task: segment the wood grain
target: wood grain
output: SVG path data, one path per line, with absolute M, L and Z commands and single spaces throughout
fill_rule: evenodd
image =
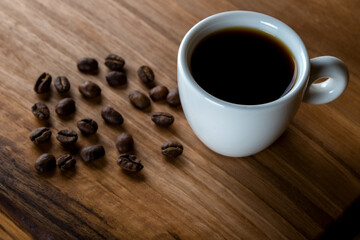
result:
M 336 224 L 347 209 L 359 209 L 360 201 L 360 53 L 360 7 L 357 1 L 318 0 L 240 1 L 171 0 L 155 1 L 109 0 L 99 1 L 5 0 L 0 2 L 0 154 L 0 239 L 280 239 L 317 239 Z M 163 103 L 152 103 L 151 112 L 144 112 L 134 109 L 128 101 L 128 93 L 132 90 L 149 91 L 137 80 L 136 69 L 145 63 L 153 68 L 157 83 L 172 88 L 176 87 L 176 62 L 177 50 L 183 36 L 196 22 L 212 14 L 228 10 L 251 10 L 271 15 L 287 23 L 302 37 L 311 56 L 332 55 L 342 58 L 349 68 L 350 82 L 345 93 L 334 102 L 319 106 L 303 104 L 289 128 L 271 147 L 256 155 L 244 158 L 227 158 L 211 152 L 196 137 L 190 128 L 181 109 L 172 108 Z M 29 109 L 37 101 L 45 102 L 50 107 L 51 115 L 48 125 L 53 133 L 65 128 L 76 130 L 76 120 L 91 116 L 99 125 L 98 133 L 92 137 L 79 136 L 79 147 L 97 143 L 105 146 L 106 157 L 89 164 L 82 163 L 77 152 L 72 153 L 78 160 L 75 170 L 63 174 L 58 171 L 45 175 L 36 174 L 33 163 L 42 152 L 49 152 L 57 156 L 67 152 L 53 137 L 51 143 L 41 148 L 34 146 L 28 138 L 30 131 L 45 124 L 36 120 Z M 70 94 L 76 101 L 77 111 L 70 119 L 61 119 L 54 113 L 55 105 L 62 98 L 53 87 L 49 98 L 41 98 L 32 91 L 36 78 L 45 70 L 53 76 L 66 75 L 72 84 Z M 134 136 L 136 153 L 145 166 L 139 175 L 127 175 L 115 164 L 118 156 L 114 139 L 123 131 L 128 131 Z M 125 57 L 128 82 L 125 88 L 111 88 L 105 81 L 106 69 L 102 62 L 109 52 Z M 76 88 L 85 80 L 95 81 L 102 89 L 101 102 L 92 102 L 82 98 Z M 184 154 L 174 161 L 167 161 L 160 153 L 160 145 L 167 140 L 176 140 L 184 145 Z M 85 56 L 95 57 L 100 63 L 100 73 L 96 76 L 82 75 L 76 68 L 76 59 Z M 122 127 L 110 127 L 101 120 L 100 112 L 103 106 L 112 106 L 123 115 L 125 121 Z M 168 129 L 157 128 L 151 121 L 150 114 L 156 111 L 165 111 L 175 115 L 175 124 Z

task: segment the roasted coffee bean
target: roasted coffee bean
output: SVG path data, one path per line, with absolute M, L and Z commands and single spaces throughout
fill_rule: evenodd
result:
M 50 154 L 46 153 L 44 154 L 42 154 L 36 161 L 35 166 L 36 170 L 42 173 L 51 171 L 52 170 L 56 167 L 56 160 L 54 156 Z
M 61 100 L 60 100 L 56 106 L 56 110 L 55 108 L 56 113 L 60 116 L 66 116 L 71 114 L 75 112 L 76 108 L 75 105 L 75 101 L 71 98 L 65 98 Z
M 123 118 L 121 114 L 112 108 L 110 107 L 106 107 L 102 109 L 101 115 L 103 119 L 104 119 L 106 123 L 117 125 L 121 125 L 123 122 Z
M 45 142 L 49 140 L 51 136 L 52 133 L 49 128 L 44 127 L 40 127 L 40 128 L 35 129 L 30 133 L 30 137 L 31 141 L 32 141 L 36 144 L 40 144 Z
M 70 83 L 68 79 L 64 76 L 60 76 L 56 77 L 54 81 L 54 85 L 56 89 L 59 93 L 65 93 L 69 91 L 70 89 Z
M 166 99 L 168 104 L 171 106 L 175 107 L 181 104 L 179 96 L 178 88 L 175 88 L 171 90 L 168 94 Z
M 150 88 L 154 87 L 154 78 L 155 80 L 154 74 L 151 68 L 147 66 L 141 66 L 137 71 L 138 76 L 144 85 Z
M 166 127 L 170 126 L 174 121 L 174 117 L 171 114 L 163 112 L 155 112 L 157 113 L 153 113 L 151 117 L 152 121 L 157 125 L 161 126 Z
M 116 142 L 116 146 L 120 154 L 121 153 L 128 153 L 132 151 L 133 149 L 134 142 L 132 137 L 129 133 L 123 132 L 117 138 Z
M 43 72 L 38 78 L 35 84 L 34 89 L 36 93 L 41 94 L 49 91 L 52 79 L 51 75 L 48 73 Z
M 78 70 L 83 73 L 92 74 L 96 74 L 98 71 L 98 63 L 96 59 L 92 58 L 84 57 L 85 58 L 80 58 L 77 63 Z
M 125 64 L 125 60 L 121 57 L 114 54 L 109 54 L 105 59 L 105 64 L 109 69 L 114 71 L 118 71 L 122 70 Z
M 44 103 L 38 102 L 32 106 L 32 112 L 37 118 L 41 120 L 45 120 L 49 119 L 50 113 L 48 108 Z
M 183 147 L 180 143 L 174 142 L 169 141 L 164 143 L 161 148 L 162 150 L 162 154 L 168 157 L 174 158 L 180 155 L 183 151 Z
M 169 92 L 167 88 L 164 86 L 160 85 L 151 89 L 149 93 L 150 93 L 150 98 L 154 101 L 158 101 L 166 99 L 167 96 Z
M 110 86 L 119 86 L 123 85 L 127 83 L 127 78 L 125 73 L 124 72 L 112 71 L 106 75 L 106 80 Z
M 124 170 L 128 171 L 129 172 L 137 172 L 143 169 L 143 164 L 142 166 L 141 160 L 137 159 L 135 155 L 127 154 L 123 154 L 119 156 L 118 161 L 117 161 L 119 166 Z
M 82 149 L 80 155 L 84 162 L 89 162 L 97 159 L 104 156 L 105 155 L 105 151 L 103 146 L 101 145 L 91 145 L 93 146 L 88 146 Z
M 98 128 L 98 126 L 96 122 L 90 118 L 86 118 L 82 119 L 77 122 L 77 126 L 82 133 L 86 135 L 90 135 L 95 134 Z
M 82 95 L 83 96 L 87 98 L 94 98 L 100 95 L 101 93 L 101 88 L 96 84 L 90 81 L 85 81 L 79 86 L 79 90 Z
M 57 134 L 56 138 L 61 144 L 66 145 L 72 145 L 77 141 L 78 137 L 77 133 L 73 131 L 68 129 L 63 129 L 65 130 L 60 130 Z
M 66 171 L 75 167 L 76 163 L 76 159 L 74 159 L 70 154 L 66 154 L 61 156 L 56 160 L 56 161 L 58 168 L 62 171 Z
M 129 99 L 133 106 L 134 106 L 139 109 L 143 110 L 149 107 L 150 105 L 150 99 L 144 94 L 138 91 L 134 90 L 129 95 Z

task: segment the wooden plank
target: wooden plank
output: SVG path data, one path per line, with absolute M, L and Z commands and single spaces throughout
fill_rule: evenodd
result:
M 14 224 L 13 220 L 8 218 L 8 217 L 4 212 L 0 211 L 0 233 L 1 239 L 6 240 L 12 240 L 19 239 L 28 240 L 32 239 L 30 235 L 26 232 L 25 232 L 16 225 Z
M 112 0 L 66 1 L 56 2 L 51 0 L 39 1 L 6 0 L 0 2 L 0 72 L 2 79 L 0 86 L 0 192 L 0 239 L 165 239 L 314 239 L 322 235 L 329 226 L 333 226 L 347 209 L 352 209 L 360 195 L 360 66 L 360 45 L 359 5 L 354 1 L 288 1 L 284 0 L 274 1 L 257 0 L 253 1 L 187 1 L 148 1 Z M 229 158 L 213 153 L 198 140 L 190 128 L 181 109 L 172 108 L 163 103 L 152 103 L 150 113 L 134 109 L 129 102 L 128 93 L 132 90 L 148 91 L 137 78 L 136 69 L 145 63 L 153 68 L 157 83 L 172 88 L 176 87 L 176 60 L 177 50 L 183 36 L 196 22 L 209 15 L 228 10 L 250 10 L 266 13 L 282 20 L 297 31 L 307 45 L 310 56 L 334 55 L 344 60 L 349 68 L 351 80 L 345 94 L 332 103 L 318 106 L 303 104 L 288 130 L 267 150 L 248 158 Z M 76 120 L 91 116 L 99 125 L 99 130 L 95 137 L 79 136 L 79 147 L 97 143 L 104 145 L 107 155 L 101 160 L 88 164 L 81 161 L 77 151 L 72 154 L 78 159 L 76 170 L 63 174 L 59 171 L 46 175 L 35 173 L 34 162 L 41 153 L 50 152 L 57 156 L 68 152 L 52 137 L 51 143 L 41 148 L 35 146 L 27 139 L 31 130 L 44 125 L 31 114 L 30 108 L 36 101 L 43 101 L 50 107 L 51 115 L 48 125 L 54 134 L 60 129 L 69 128 L 77 131 Z M 55 105 L 62 97 L 52 88 L 50 98 L 41 98 L 31 90 L 38 75 L 46 70 L 54 76 L 67 75 L 72 85 L 69 95 L 76 100 L 77 112 L 69 119 L 61 119 L 54 113 Z M 118 156 L 114 141 L 122 131 L 128 131 L 134 136 L 136 153 L 146 166 L 139 175 L 125 175 L 115 162 Z M 108 53 L 116 53 L 125 58 L 128 82 L 125 88 L 111 88 L 105 81 L 106 69 L 102 62 Z M 101 101 L 96 103 L 83 99 L 76 88 L 85 80 L 95 81 L 102 89 Z M 174 161 L 168 161 L 160 154 L 160 145 L 167 140 L 177 140 L 184 145 L 184 154 Z M 96 57 L 100 64 L 100 73 L 96 76 L 82 75 L 76 68 L 76 60 L 84 56 Z M 112 127 L 104 123 L 100 115 L 101 108 L 108 105 L 118 109 L 125 119 L 124 126 Z M 151 111 L 167 111 L 175 116 L 175 124 L 168 129 L 157 128 L 150 120 Z

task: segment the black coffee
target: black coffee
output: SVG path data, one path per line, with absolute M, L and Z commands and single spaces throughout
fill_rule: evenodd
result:
M 191 57 L 190 68 L 192 74 L 196 82 L 208 93 L 220 99 L 233 103 L 250 105 L 261 104 L 273 101 L 284 95 L 290 90 L 294 83 L 296 75 L 296 67 L 294 59 L 289 49 L 279 40 L 268 34 L 255 29 L 241 28 L 228 28 L 213 33 L 201 40 L 195 48 Z

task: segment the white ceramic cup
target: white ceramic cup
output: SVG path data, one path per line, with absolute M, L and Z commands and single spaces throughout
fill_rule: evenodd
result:
M 344 63 L 335 57 L 325 56 L 309 59 L 307 51 L 301 39 L 289 26 L 274 18 L 260 13 L 245 11 L 231 11 L 217 14 L 204 19 L 191 28 L 184 37 L 179 48 L 177 71 L 178 85 L 181 103 L 186 117 L 191 127 L 195 133 L 204 144 L 217 153 L 228 156 L 237 157 L 252 155 L 265 149 L 270 145 L 286 130 L 298 109 L 302 101 L 314 104 L 320 104 L 329 102 L 340 96 L 346 88 L 348 81 L 348 72 Z M 254 105 L 244 105 L 227 102 L 211 95 L 202 89 L 193 78 L 189 69 L 190 58 L 195 46 L 206 36 L 215 31 L 231 27 L 248 27 L 260 30 L 274 36 L 285 44 L 293 54 L 297 67 L 297 77 L 294 85 L 290 91 L 279 99 L 264 104 Z M 321 78 L 329 78 L 325 81 L 320 83 L 312 83 Z

